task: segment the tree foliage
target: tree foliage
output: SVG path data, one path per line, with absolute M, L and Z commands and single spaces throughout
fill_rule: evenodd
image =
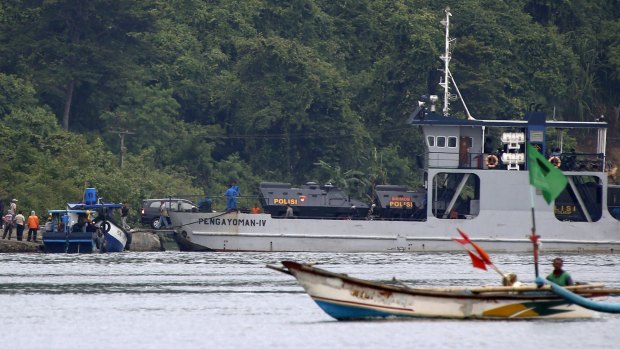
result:
M 443 9 L 423 0 L 302 0 L 186 1 L 72 0 L 6 0 L 0 7 L 0 197 L 20 197 L 21 205 L 41 211 L 79 198 L 84 186 L 96 186 L 107 200 L 128 202 L 137 209 L 142 198 L 183 193 L 221 195 L 229 181 L 237 181 L 245 195 L 255 194 L 260 180 L 299 183 L 331 180 L 349 189 L 350 194 L 363 198 L 378 184 L 421 185 L 419 156 L 425 151 L 419 131 L 404 124 L 421 94 L 437 93 L 443 49 Z M 544 0 L 490 1 L 452 1 L 451 35 L 454 39 L 451 70 L 473 116 L 480 118 L 518 118 L 535 103 L 564 120 L 589 120 L 604 113 L 611 124 L 611 137 L 620 133 L 620 9 L 615 1 L 590 0 L 557 2 Z M 451 104 L 453 114 L 463 116 L 464 108 L 457 101 Z M 118 166 L 120 153 L 125 159 L 122 169 Z M 122 149 L 119 134 L 126 133 Z

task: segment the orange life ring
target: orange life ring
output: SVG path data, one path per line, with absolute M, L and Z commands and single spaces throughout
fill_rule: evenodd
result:
M 486 158 L 486 164 L 488 168 L 494 168 L 498 165 L 499 161 L 497 156 L 492 154 Z
M 557 156 L 552 156 L 549 158 L 549 162 L 553 164 L 556 168 L 559 168 L 561 165 L 561 159 Z

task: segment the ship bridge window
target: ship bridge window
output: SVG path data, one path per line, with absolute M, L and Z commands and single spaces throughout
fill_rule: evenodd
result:
M 437 143 L 436 144 L 437 147 L 445 147 L 446 145 L 446 137 L 444 136 L 438 136 L 436 139 Z
M 599 177 L 594 176 L 566 176 L 569 182 L 562 193 L 555 199 L 554 208 L 554 213 L 556 218 L 561 221 L 574 222 L 594 222 L 600 220 L 602 213 L 602 188 Z
M 427 142 L 429 147 L 434 147 L 435 145 L 435 137 L 433 136 L 427 136 Z
M 453 136 L 449 136 L 451 137 L 448 137 L 448 147 L 451 148 L 456 148 L 457 146 L 457 138 Z
M 476 174 L 470 173 L 439 173 L 433 177 L 432 183 L 433 187 L 431 193 L 432 197 L 429 201 L 432 205 L 432 212 L 435 217 L 442 219 L 473 219 L 478 216 L 480 209 L 480 179 Z

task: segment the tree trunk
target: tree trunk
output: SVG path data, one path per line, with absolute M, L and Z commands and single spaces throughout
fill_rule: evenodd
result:
M 68 86 L 67 87 L 65 99 L 65 105 L 63 115 L 63 129 L 66 131 L 70 130 L 69 129 L 69 119 L 70 113 L 73 94 L 75 84 L 75 80 L 71 80 Z

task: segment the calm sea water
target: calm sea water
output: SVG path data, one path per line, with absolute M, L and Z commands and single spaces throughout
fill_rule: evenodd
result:
M 389 280 L 394 276 L 407 284 L 419 286 L 498 284 L 500 279 L 495 273 L 472 268 L 465 254 L 375 254 L 263 253 L 203 253 L 157 252 L 82 255 L 0 254 L 0 348 L 296 348 L 562 348 L 567 347 L 618 348 L 620 341 L 620 315 L 601 314 L 594 319 L 573 321 L 485 321 L 405 320 L 338 322 L 323 313 L 296 283 L 292 277 L 264 268 L 283 260 L 314 262 L 327 269 L 371 280 Z M 565 255 L 565 266 L 577 281 L 602 282 L 620 289 L 620 254 Z M 505 272 L 517 272 L 521 281 L 531 281 L 534 273 L 530 255 L 492 255 L 496 265 Z M 550 261 L 554 256 L 542 256 L 541 270 L 546 274 L 550 271 Z M 620 304 L 620 297 L 607 299 Z

